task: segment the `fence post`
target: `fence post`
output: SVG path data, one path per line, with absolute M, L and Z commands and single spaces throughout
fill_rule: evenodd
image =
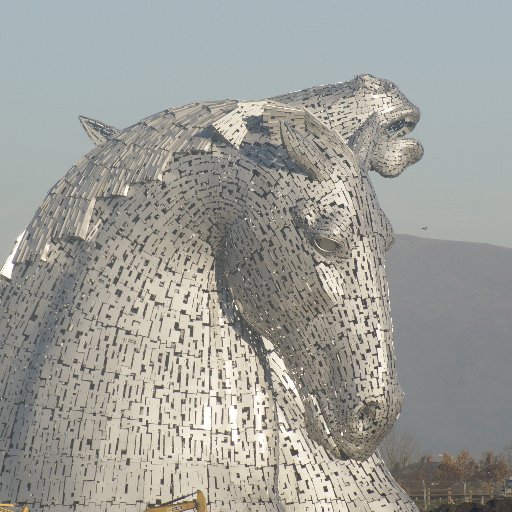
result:
M 422 481 L 423 485 L 423 501 L 424 507 L 423 507 L 426 512 L 427 508 L 427 500 L 426 487 L 425 480 Z

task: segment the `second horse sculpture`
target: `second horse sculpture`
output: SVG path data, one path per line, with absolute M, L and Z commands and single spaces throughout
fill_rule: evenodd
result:
M 0 282 L 0 498 L 28 504 L 35 512 L 133 512 L 203 488 L 211 512 L 342 511 L 415 511 L 415 507 L 374 453 L 399 413 L 403 396 L 396 377 L 384 253 L 394 240 L 391 225 L 379 206 L 367 173 L 372 170 L 393 177 L 422 156 L 421 144 L 403 136 L 415 126 L 420 114 L 392 82 L 365 75 L 348 82 L 312 88 L 257 102 L 219 101 L 169 109 L 122 130 L 82 117 L 82 123 L 97 147 L 79 161 L 49 193 L 18 244 Z

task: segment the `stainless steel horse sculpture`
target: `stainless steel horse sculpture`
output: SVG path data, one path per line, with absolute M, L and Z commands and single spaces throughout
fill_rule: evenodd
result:
M 403 136 L 415 126 L 420 114 L 392 82 L 365 75 L 348 82 L 312 88 L 257 102 L 219 101 L 169 109 L 122 131 L 85 117 L 80 120 L 97 147 L 78 162 L 50 192 L 17 245 L 0 281 L 0 499 L 25 503 L 36 511 L 135 511 L 201 489 L 206 492 L 210 511 L 414 511 L 415 505 L 396 484 L 375 451 L 399 414 L 402 398 L 395 368 L 384 254 L 394 238 L 390 224 L 379 206 L 367 174 L 372 170 L 393 177 L 422 156 L 421 144 Z

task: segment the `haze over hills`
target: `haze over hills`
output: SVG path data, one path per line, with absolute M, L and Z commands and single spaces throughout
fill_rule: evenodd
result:
M 455 453 L 465 448 L 475 455 L 488 448 L 499 452 L 512 442 L 512 249 L 484 244 L 437 240 L 397 234 L 395 244 L 388 253 L 386 266 L 389 279 L 399 378 L 406 395 L 402 413 L 396 427 L 414 433 L 419 439 L 422 451 L 431 453 L 434 457 L 443 452 Z

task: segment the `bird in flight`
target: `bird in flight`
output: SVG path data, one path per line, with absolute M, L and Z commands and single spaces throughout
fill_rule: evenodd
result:
M 420 229 L 424 230 L 427 230 L 428 228 L 428 226 L 425 226 Z

